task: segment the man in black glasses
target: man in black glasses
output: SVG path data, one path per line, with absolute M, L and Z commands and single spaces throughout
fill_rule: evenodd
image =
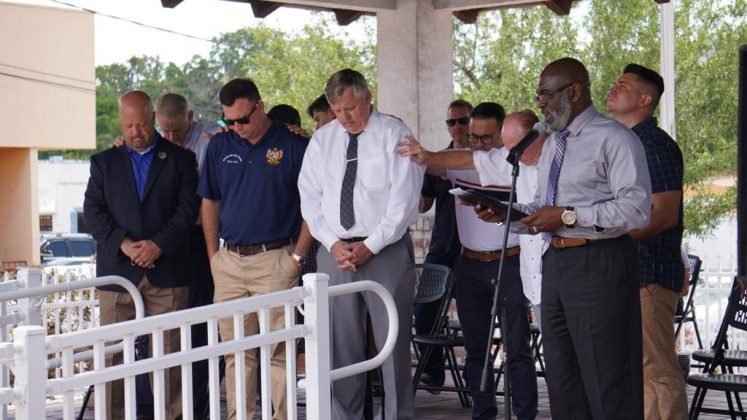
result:
M 454 187 L 451 181 L 438 176 L 426 173 L 421 193 L 419 212 L 424 213 L 432 207 L 435 199 L 435 213 L 429 249 L 424 262 L 431 264 L 438 264 L 446 266 L 452 269 L 461 250 L 461 244 L 458 237 L 454 209 L 454 196 L 448 192 Z M 469 116 L 473 106 L 465 100 L 457 99 L 450 104 L 447 111 L 446 127 L 451 140 L 446 149 L 462 149 L 468 147 L 467 137 L 469 133 Z M 434 349 L 426 363 L 421 380 L 424 384 L 436 387 L 442 386 L 445 380 L 444 363 L 444 349 Z M 414 304 L 414 324 L 417 334 L 427 334 L 431 332 L 441 304 L 441 299 L 430 303 Z M 437 389 L 428 392 L 438 393 Z
M 202 223 L 215 286 L 214 302 L 219 302 L 286 289 L 297 285 L 301 266 L 311 243 L 311 238 L 301 218 L 297 180 L 308 141 L 292 133 L 282 124 L 271 120 L 267 115 L 257 87 L 251 79 L 234 79 L 224 86 L 219 95 L 224 114 L 223 119 L 229 131 L 215 135 L 208 146 L 198 191 L 202 198 Z M 236 380 L 245 380 L 247 418 L 253 418 L 256 395 L 256 356 L 254 351 L 245 351 L 246 374 L 245 378 L 235 378 L 233 355 L 226 355 L 226 385 L 228 404 L 228 418 L 233 419 L 237 416 Z M 272 346 L 271 357 L 272 400 L 276 418 L 286 419 L 286 400 L 285 345 L 280 343 Z M 228 341 L 234 338 L 233 319 L 227 318 L 219 320 L 221 341 Z M 258 332 L 257 313 L 244 316 L 244 333 L 249 336 Z M 271 310 L 270 321 L 272 329 L 284 328 L 283 308 Z M 223 239 L 225 245 L 219 248 L 219 238 Z
M 490 317 L 493 294 L 493 281 L 497 274 L 500 257 L 505 252 L 505 264 L 500 286 L 500 297 L 508 297 L 507 311 L 509 342 L 508 356 L 511 369 L 512 406 L 518 419 L 535 419 L 537 408 L 537 385 L 533 360 L 529 342 L 530 336 L 528 308 L 520 276 L 520 249 L 518 235 L 510 233 L 505 250 L 501 246 L 505 227 L 481 221 L 470 206 L 457 205 L 455 209 L 459 238 L 462 245 L 462 252 L 455 264 L 457 310 L 462 327 L 467 353 L 465 372 L 472 393 L 474 405 L 472 419 L 495 419 L 497 414 L 493 375 L 488 375 L 487 392 L 480 391 L 482 369 L 484 364 L 489 333 L 493 327 Z M 405 155 L 427 155 L 426 159 L 420 161 L 427 164 L 429 173 L 444 176 L 462 189 L 474 189 L 503 201 L 508 201 L 510 184 L 492 185 L 482 185 L 481 178 L 472 161 L 472 155 L 453 152 L 428 153 L 421 150 L 418 144 L 404 142 L 399 152 Z M 501 131 L 505 115 L 503 107 L 496 103 L 486 102 L 476 106 L 472 112 L 467 141 L 471 149 L 486 151 L 502 146 Z M 443 169 L 447 167 L 465 168 L 459 170 Z

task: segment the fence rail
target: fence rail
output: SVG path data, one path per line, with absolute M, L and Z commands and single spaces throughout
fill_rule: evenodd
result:
M 0 402 L 15 403 L 17 420 L 45 418 L 44 403 L 47 394 L 61 394 L 63 398 L 63 419 L 75 418 L 74 391 L 93 385 L 97 420 L 104 420 L 106 401 L 105 382 L 124 379 L 126 419 L 134 419 L 136 411 L 135 390 L 135 375 L 151 372 L 154 377 L 155 419 L 165 418 L 164 378 L 169 368 L 180 368 L 182 376 L 182 414 L 184 419 L 192 419 L 192 386 L 191 363 L 208 359 L 210 418 L 220 418 L 219 377 L 219 356 L 236 354 L 235 375 L 244 378 L 243 352 L 256 348 L 260 348 L 262 401 L 261 406 L 263 420 L 271 418 L 269 365 L 271 345 L 285 342 L 288 418 L 296 417 L 295 339 L 306 338 L 306 415 L 309 420 L 325 420 L 331 417 L 330 386 L 332 381 L 377 367 L 388 357 L 394 346 L 398 331 L 396 306 L 390 294 L 378 283 L 367 281 L 329 287 L 327 274 L 316 273 L 304 275 L 304 286 L 278 292 L 241 299 L 74 332 L 50 335 L 43 326 L 20 326 L 15 329 L 13 343 L 15 385 L 0 390 Z M 332 296 L 370 291 L 382 299 L 387 310 L 389 330 L 387 338 L 379 354 L 369 360 L 332 370 L 330 365 L 329 300 Z M 257 312 L 260 326 L 259 334 L 244 337 L 240 333 L 232 340 L 218 342 L 218 319 L 233 317 L 235 325 L 243 323 L 243 316 Z M 134 355 L 135 337 L 149 334 L 153 344 L 153 358 L 136 361 Z M 107 342 L 122 340 L 124 364 L 107 366 L 105 349 Z M 192 324 L 208 323 L 208 346 L 191 348 L 190 332 Z M 164 354 L 163 332 L 174 329 L 180 330 L 181 351 Z M 76 353 L 92 346 L 93 370 L 79 371 L 75 369 Z M 49 354 L 61 354 L 61 377 L 49 378 L 45 363 Z M 236 405 L 239 419 L 246 418 L 243 381 L 236 382 Z M 272 309 L 285 311 L 285 327 L 271 331 L 269 320 Z M 295 325 L 295 307 L 304 304 L 305 324 Z

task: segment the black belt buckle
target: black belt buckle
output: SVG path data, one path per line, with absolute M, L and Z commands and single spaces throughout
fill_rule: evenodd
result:
M 340 238 L 340 240 L 346 243 L 361 242 L 367 239 L 367 237 L 353 237 L 351 238 Z

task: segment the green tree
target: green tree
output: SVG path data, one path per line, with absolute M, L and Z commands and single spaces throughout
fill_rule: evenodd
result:
M 455 24 L 455 77 L 457 93 L 472 101 L 496 100 L 511 110 L 527 107 L 537 109 L 531 101 L 535 91 L 539 73 L 546 64 L 563 56 L 579 57 L 588 67 L 592 82 L 592 96 L 598 109 L 603 110 L 608 90 L 627 63 L 635 62 L 657 69 L 659 65 L 659 8 L 652 0 L 631 0 L 621 1 L 592 0 L 575 4 L 570 18 L 556 16 L 545 7 L 495 11 L 481 15 L 476 25 Z M 735 211 L 736 195 L 734 187 L 716 194 L 711 187 L 714 178 L 735 175 L 736 137 L 737 48 L 747 40 L 747 1 L 682 0 L 676 3 L 675 19 L 676 101 L 677 140 L 683 152 L 686 184 L 685 227 L 690 233 L 704 234 L 724 216 Z

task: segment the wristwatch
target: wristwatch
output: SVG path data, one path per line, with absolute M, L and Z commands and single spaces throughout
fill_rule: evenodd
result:
M 561 216 L 562 221 L 567 228 L 575 228 L 576 219 L 576 215 L 574 207 L 568 205 L 565 209 Z
M 301 256 L 297 254 L 293 253 L 292 256 L 299 264 L 300 265 L 304 265 L 306 261 L 307 257 L 305 256 Z

